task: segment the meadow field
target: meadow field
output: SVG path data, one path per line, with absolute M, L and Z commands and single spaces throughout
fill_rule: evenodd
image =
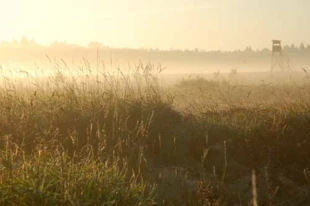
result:
M 310 205 L 310 80 L 306 71 L 295 74 L 277 74 L 255 81 L 236 72 L 225 75 L 217 73 L 205 77 L 196 75 L 182 78 L 171 83 L 171 79 L 163 77 L 163 68 L 155 65 L 139 63 L 129 72 L 124 73 L 122 69 L 92 68 L 86 61 L 75 71 L 69 69 L 65 62 L 60 62 L 52 67 L 49 75 L 38 77 L 33 75 L 43 73 L 39 68 L 37 72 L 18 71 L 18 75 L 2 70 L 0 90 L 0 205 L 190 205 L 284 205 Z

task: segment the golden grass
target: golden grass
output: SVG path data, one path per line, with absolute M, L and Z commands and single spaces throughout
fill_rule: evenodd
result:
M 247 205 L 252 201 L 251 172 L 255 168 L 256 180 L 257 204 L 306 205 L 309 201 L 309 176 L 308 172 L 310 151 L 309 130 L 310 120 L 309 111 L 310 105 L 309 81 L 302 84 L 276 84 L 242 85 L 226 81 L 222 82 L 212 81 L 201 78 L 183 81 L 176 85 L 168 87 L 161 86 L 158 74 L 163 68 L 140 64 L 129 73 L 116 69 L 100 68 L 94 72 L 85 59 L 84 64 L 77 70 L 69 69 L 64 62 L 55 65 L 53 76 L 41 78 L 32 77 L 26 74 L 21 81 L 3 76 L 0 91 L 0 188 L 0 204 L 5 205 L 182 205 Z M 289 199 L 289 194 L 293 194 L 293 198 Z M 45 73 L 41 69 L 37 73 Z

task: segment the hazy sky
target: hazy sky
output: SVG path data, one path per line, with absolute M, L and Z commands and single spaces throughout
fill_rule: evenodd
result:
M 294 43 L 298 45 L 302 42 L 310 45 L 310 0 L 0 0 L 0 40 L 10 40 L 15 39 L 20 40 L 24 35 L 41 43 L 46 44 L 56 40 L 87 45 L 89 41 L 96 40 L 113 47 L 156 48 L 171 49 L 198 48 L 208 50 L 222 49 L 226 50 L 243 49 L 248 45 L 254 48 L 270 47 L 271 38 L 281 39 L 288 44 Z

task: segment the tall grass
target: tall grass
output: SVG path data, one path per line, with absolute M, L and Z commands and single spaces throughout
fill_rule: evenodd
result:
M 33 74 L 24 73 L 24 77 L 20 80 L 3 76 L 0 91 L 0 204 L 5 205 L 208 205 L 246 205 L 252 202 L 252 170 L 256 170 L 256 200 L 258 205 L 274 204 L 291 205 L 295 203 L 305 206 L 309 201 L 309 147 L 309 111 L 310 105 L 309 84 L 280 84 L 242 85 L 225 81 L 218 82 L 202 79 L 186 80 L 168 88 L 163 86 L 159 74 L 163 68 L 141 63 L 128 72 L 118 68 L 107 68 L 103 65 L 94 71 L 85 59 L 81 67 L 73 69 L 69 68 L 63 60 L 55 64 L 52 76 L 37 77 Z M 288 194 L 294 194 L 294 199 L 290 199 Z M 45 73 L 42 69 L 36 74 Z
M 149 145 L 148 134 L 156 107 L 165 107 L 165 103 L 159 94 L 156 80 L 151 76 L 149 66 L 142 66 L 130 75 L 125 75 L 119 70 L 117 74 L 107 73 L 102 73 L 99 79 L 90 75 L 74 77 L 64 75 L 56 64 L 55 75 L 47 78 L 25 78 L 18 82 L 8 78 L 3 78 L 1 90 L 1 114 L 0 131 L 1 139 L 0 143 L 1 151 L 0 155 L 1 177 L 0 202 L 4 205 L 103 205 L 150 205 L 154 200 L 154 184 L 144 183 L 141 172 L 147 167 L 145 147 Z

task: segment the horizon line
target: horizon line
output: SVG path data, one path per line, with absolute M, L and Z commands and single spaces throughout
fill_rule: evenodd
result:
M 66 40 L 57 40 L 51 41 L 48 43 L 37 42 L 34 38 L 29 38 L 25 36 L 22 36 L 19 41 L 14 38 L 14 37 L 10 40 L 0 40 L 0 45 L 1 47 L 4 43 L 13 44 L 23 45 L 32 44 L 43 47 L 47 48 L 57 44 L 61 45 L 74 46 L 82 48 L 88 48 L 92 49 L 101 48 L 117 49 L 140 50 L 163 51 L 182 51 L 215 52 L 236 52 L 240 51 L 251 50 L 255 52 L 258 51 L 268 50 L 271 51 L 272 44 L 270 47 L 252 48 L 252 46 L 246 46 L 245 48 L 231 49 L 213 49 L 207 50 L 209 49 L 195 48 L 176 48 L 170 47 L 170 49 L 166 48 L 143 47 L 119 47 L 115 46 L 105 45 L 102 42 L 94 40 L 90 40 L 87 45 L 83 44 L 70 42 Z M 294 46 L 295 50 L 301 47 L 302 44 L 307 50 L 310 46 L 310 44 L 300 42 L 299 45 L 295 45 L 294 43 L 290 44 L 286 44 L 282 45 L 283 49 L 285 48 L 283 47 L 290 47 Z M 91 44 L 97 44 L 97 46 L 93 45 L 92 47 Z M 270 40 L 271 43 L 274 40 Z M 23 41 L 27 41 L 25 42 L 23 44 Z

